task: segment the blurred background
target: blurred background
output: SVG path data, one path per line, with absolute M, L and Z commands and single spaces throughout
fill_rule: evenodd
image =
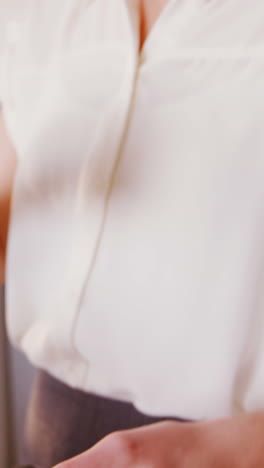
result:
M 0 288 L 0 468 L 9 468 L 14 464 L 23 462 L 23 454 L 22 445 L 24 418 L 31 385 L 34 377 L 34 370 L 22 355 L 12 348 L 6 339 L 4 320 L 4 290 Z

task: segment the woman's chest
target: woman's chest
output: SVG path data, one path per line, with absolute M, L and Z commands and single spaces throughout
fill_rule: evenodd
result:
M 179 5 L 183 2 L 171 1 L 168 9 L 168 0 L 142 0 L 147 35 L 154 28 L 139 61 L 137 48 L 138 34 L 137 20 L 133 24 L 133 9 L 129 12 L 127 5 L 134 3 L 129 0 L 112 0 L 106 5 L 104 0 L 77 1 L 73 4 L 70 0 L 63 9 L 58 7 L 52 9 L 50 0 L 44 5 L 38 3 L 30 13 L 28 23 L 21 24 L 19 40 L 9 46 L 5 76 L 6 90 L 4 102 L 11 132 L 20 151 L 27 151 L 33 140 L 36 147 L 55 139 L 60 146 L 67 135 L 80 146 L 87 144 L 86 139 L 88 134 L 90 143 L 96 135 L 103 140 L 105 126 L 116 128 L 117 121 L 115 116 L 122 121 L 121 127 L 125 128 L 133 113 L 135 99 L 141 103 L 144 113 L 169 118 L 186 99 L 189 111 L 193 115 L 197 97 L 201 96 L 215 114 L 227 113 L 232 93 L 248 94 L 261 81 L 264 68 L 264 48 L 262 57 L 260 45 L 264 42 L 261 14 L 263 7 L 255 14 L 251 9 L 238 17 L 238 11 L 227 7 L 234 2 L 226 2 L 217 10 L 208 11 L 202 3 L 196 14 L 188 12 Z M 244 48 L 233 46 L 237 44 L 244 44 Z
M 140 14 L 140 22 L 141 26 L 140 29 L 140 48 L 142 49 L 143 45 L 158 19 L 170 1 L 171 0 L 140 0 L 139 8 Z

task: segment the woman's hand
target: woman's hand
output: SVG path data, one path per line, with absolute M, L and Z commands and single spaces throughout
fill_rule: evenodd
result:
M 259 468 L 264 467 L 264 451 L 263 447 L 264 433 L 264 415 L 262 412 L 230 419 L 200 423 L 178 423 L 169 421 L 148 426 L 142 428 L 118 432 L 108 436 L 91 449 L 80 455 L 57 466 L 56 468 Z

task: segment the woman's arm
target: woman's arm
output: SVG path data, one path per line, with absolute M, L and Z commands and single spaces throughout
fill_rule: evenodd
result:
M 8 233 L 9 215 L 13 181 L 16 165 L 16 155 L 15 150 L 9 137 L 7 131 L 4 120 L 3 114 L 0 108 L 0 284 L 4 282 L 5 272 L 5 262 Z
M 259 413 L 245 414 L 232 418 L 207 422 L 188 423 L 180 423 L 169 421 L 129 430 L 114 433 L 108 436 L 89 450 L 72 459 L 59 464 L 56 468 L 86 468 L 90 467 L 103 468 L 179 468 L 264 468 L 264 451 L 263 447 L 264 433 L 264 411 L 257 412 Z

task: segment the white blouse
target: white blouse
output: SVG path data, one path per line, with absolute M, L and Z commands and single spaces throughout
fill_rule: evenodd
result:
M 20 8 L 9 9 L 2 55 L 1 100 L 6 121 L 18 155 L 18 168 L 14 188 L 7 271 L 7 319 L 10 338 L 36 364 L 71 386 L 115 399 L 129 401 L 146 414 L 197 419 L 224 416 L 240 411 L 264 409 L 264 11 L 264 2 L 256 0 L 223 0 L 169 0 L 139 55 L 139 20 L 136 0 L 20 0 Z M 0 0 L 3 7 L 10 0 Z

